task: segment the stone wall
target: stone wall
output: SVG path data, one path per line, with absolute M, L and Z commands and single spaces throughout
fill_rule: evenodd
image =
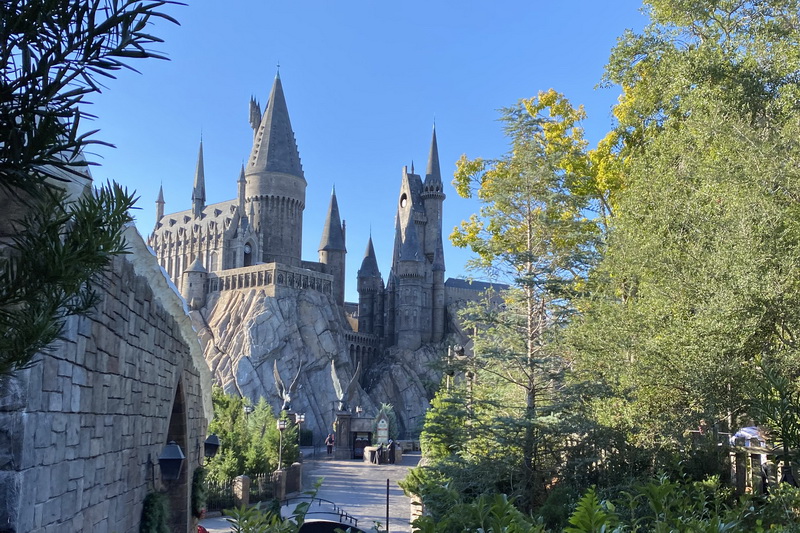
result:
M 211 415 L 210 376 L 184 304 L 133 227 L 125 232 L 132 254 L 117 258 L 96 284 L 102 302 L 89 317 L 68 319 L 63 339 L 55 343 L 28 368 L 0 380 L 0 532 L 50 532 L 76 531 L 138 533 L 143 499 L 150 490 L 165 490 L 173 504 L 172 531 L 190 531 L 190 519 L 187 507 L 192 471 L 199 463 L 208 421 Z M 168 440 L 177 440 L 187 457 L 178 482 L 161 482 L 157 459 Z

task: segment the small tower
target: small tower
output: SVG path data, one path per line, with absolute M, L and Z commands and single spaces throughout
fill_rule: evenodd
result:
M 319 262 L 325 265 L 326 273 L 333 275 L 333 295 L 336 302 L 342 307 L 344 306 L 345 262 L 346 255 L 345 226 L 340 220 L 337 198 L 336 198 L 335 187 L 332 192 L 328 211 L 319 248 Z
M 200 218 L 205 207 L 206 196 L 205 191 L 204 163 L 203 158 L 203 143 L 201 138 L 200 144 L 193 191 L 192 194 L 192 213 L 195 218 Z
M 191 310 L 196 310 L 205 306 L 205 292 L 208 274 L 202 263 L 200 256 L 198 255 L 193 264 L 182 273 L 181 294 Z
M 358 332 L 383 336 L 383 281 L 379 270 L 371 236 L 370 236 L 363 260 L 357 276 L 359 298 L 358 317 Z

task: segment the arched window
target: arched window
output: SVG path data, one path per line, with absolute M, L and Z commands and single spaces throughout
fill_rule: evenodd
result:
M 210 258 L 210 267 L 208 271 L 213 272 L 217 271 L 218 263 L 218 256 L 217 252 L 212 252 Z
M 247 267 L 253 265 L 252 256 L 252 245 L 249 243 L 245 243 L 244 247 L 243 266 Z

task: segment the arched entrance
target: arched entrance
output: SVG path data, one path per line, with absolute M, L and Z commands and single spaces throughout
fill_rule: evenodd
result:
M 181 469 L 179 479 L 175 481 L 163 481 L 170 506 L 170 530 L 176 532 L 189 531 L 189 478 L 191 474 L 190 455 L 188 446 L 187 429 L 187 417 L 182 380 L 178 380 L 169 425 L 166 444 L 173 441 L 179 445 L 186 458 Z

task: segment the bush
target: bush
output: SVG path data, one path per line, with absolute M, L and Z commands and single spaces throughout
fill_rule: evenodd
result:
M 165 494 L 157 492 L 149 492 L 145 498 L 143 506 L 140 524 L 140 533 L 170 533 L 170 529 L 168 525 L 169 509 L 168 501 Z

